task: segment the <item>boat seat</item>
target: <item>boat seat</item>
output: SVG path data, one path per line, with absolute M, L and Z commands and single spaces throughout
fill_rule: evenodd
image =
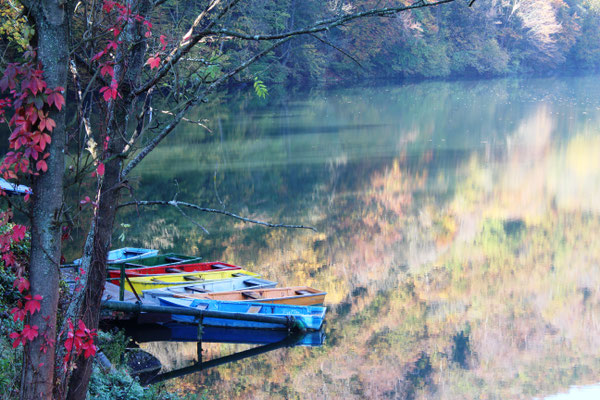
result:
M 310 291 L 306 290 L 298 290 L 297 289 L 296 294 L 302 295 L 306 295 L 313 294 Z
M 257 292 L 249 291 L 243 291 L 242 294 L 245 298 L 246 297 L 253 299 L 259 299 L 262 297 Z
M 224 265 L 219 263 L 216 263 L 211 265 L 212 269 L 221 269 L 228 268 L 228 267 Z
M 203 279 L 199 277 L 190 275 L 186 275 L 188 276 L 183 276 L 184 280 L 195 281 L 202 281 Z
M 152 278 L 151 280 L 153 283 L 164 284 L 170 285 L 170 283 L 166 282 L 156 278 Z
M 201 288 L 196 288 L 188 287 L 183 289 L 186 291 L 188 291 L 202 293 L 208 293 L 209 291 L 205 289 Z
M 173 273 L 180 273 L 184 272 L 184 271 L 177 268 L 168 267 L 170 268 L 165 268 L 166 272 Z
M 262 306 L 258 305 L 253 305 L 248 309 L 247 313 L 258 313 L 262 308 Z
M 203 303 L 196 305 L 195 308 L 201 310 L 206 310 L 208 308 L 208 304 L 204 303 Z

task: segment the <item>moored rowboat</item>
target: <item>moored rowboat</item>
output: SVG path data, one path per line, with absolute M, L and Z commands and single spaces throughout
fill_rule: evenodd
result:
M 182 264 L 135 268 L 128 268 L 124 270 L 127 277 L 135 277 L 153 275 L 178 274 L 184 273 L 216 271 L 239 270 L 242 268 L 241 267 L 220 262 L 207 262 L 203 263 Z M 110 270 L 109 273 L 110 281 L 117 283 L 120 276 L 120 270 Z
M 195 293 L 175 294 L 174 297 L 185 298 L 207 299 L 225 301 L 243 301 L 278 304 L 303 305 L 322 305 L 327 293 L 310 287 L 304 286 L 297 286 L 294 287 L 258 289 L 211 293 Z
M 201 281 L 229 279 L 235 277 L 259 277 L 261 275 L 241 269 L 233 269 L 235 270 L 216 271 L 166 274 L 167 275 L 155 275 L 143 276 L 128 278 L 137 293 L 140 293 L 144 290 L 154 289 L 177 285 L 189 285 L 193 283 L 200 283 Z M 125 283 L 125 289 L 132 292 L 132 288 L 126 280 Z
M 166 287 L 158 289 L 144 290 L 143 295 L 145 299 L 161 297 L 172 297 L 176 295 L 199 293 L 220 292 L 239 290 L 252 290 L 266 288 L 271 288 L 276 286 L 278 282 L 252 277 L 243 276 L 227 279 L 207 281 L 201 283 Z
M 108 263 L 129 262 L 134 260 L 138 260 L 142 259 L 146 257 L 156 256 L 158 254 L 158 250 L 139 248 L 126 247 L 120 249 L 112 250 L 108 252 L 107 261 Z M 81 263 L 81 259 L 77 259 L 72 262 L 77 265 Z
M 119 261 L 109 264 L 108 269 L 120 269 L 121 265 L 124 264 L 126 269 L 135 268 L 139 268 L 161 266 L 181 264 L 197 263 L 201 261 L 202 257 L 191 256 L 172 253 L 165 254 L 155 255 L 132 260 Z
M 168 297 L 159 297 L 160 305 L 231 313 L 252 314 L 279 316 L 292 316 L 302 323 L 309 330 L 319 330 L 322 326 L 326 310 L 326 307 L 310 306 L 304 306 L 248 302 L 222 301 L 201 299 L 187 299 Z M 202 320 L 202 325 L 216 327 L 248 328 L 265 329 L 288 329 L 283 325 L 263 322 L 251 321 L 240 319 L 227 319 L 215 317 L 204 317 Z M 182 315 L 173 315 L 174 320 L 182 322 L 195 322 L 197 317 Z

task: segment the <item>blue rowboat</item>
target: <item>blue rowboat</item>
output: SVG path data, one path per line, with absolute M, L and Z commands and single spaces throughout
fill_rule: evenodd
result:
M 0 177 L 0 190 L 2 190 L 9 194 L 25 195 L 33 193 L 31 188 L 27 186 L 14 183 L 5 180 Z
M 108 264 L 122 262 L 127 262 L 157 255 L 158 254 L 158 250 L 138 248 L 127 247 L 123 248 L 109 251 L 107 260 Z M 77 259 L 72 262 L 77 265 L 81 263 L 81 259 Z
M 157 289 L 143 290 L 143 295 L 145 299 L 156 299 L 159 297 L 172 297 L 176 295 L 182 295 L 198 293 L 207 293 L 222 292 L 238 290 L 252 290 L 264 288 L 274 288 L 278 282 L 252 277 L 236 277 L 234 278 L 211 281 L 201 283 L 179 286 L 173 286 Z
M 290 333 L 285 330 L 268 330 L 214 327 L 203 326 L 202 330 L 201 339 L 198 338 L 198 328 L 196 325 L 181 323 L 172 322 L 161 324 L 147 324 L 141 326 L 137 325 L 125 328 L 127 335 L 133 337 L 136 342 L 176 341 L 195 342 L 231 343 L 248 344 L 266 344 L 279 342 L 287 338 Z M 296 344 L 304 346 L 320 346 L 324 344 L 325 334 L 321 331 L 306 332 L 306 333 Z
M 326 308 L 315 306 L 304 306 L 281 304 L 261 303 L 238 301 L 223 301 L 200 299 L 189 299 L 166 297 L 158 297 L 160 304 L 165 306 L 178 307 L 229 313 L 252 314 L 274 316 L 292 316 L 302 323 L 309 330 L 319 330 L 323 324 Z M 241 328 L 266 329 L 287 329 L 284 325 L 271 323 L 213 317 L 204 317 L 202 320 L 202 326 Z M 184 315 L 173 315 L 173 320 L 181 322 L 189 322 L 193 323 L 197 321 L 195 317 Z

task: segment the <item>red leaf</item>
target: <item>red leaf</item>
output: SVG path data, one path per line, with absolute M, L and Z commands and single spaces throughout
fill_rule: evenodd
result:
M 15 322 L 18 321 L 24 321 L 24 320 L 26 316 L 26 311 L 22 308 L 16 307 L 11 310 L 11 314 L 13 314 L 13 319 Z M 20 302 L 18 303 L 22 305 L 22 303 Z
M 99 163 L 99 164 L 96 171 L 98 176 L 103 176 L 105 171 L 105 167 L 103 163 Z
M 83 347 L 85 349 L 84 356 L 86 358 L 88 358 L 96 354 L 97 348 L 93 343 L 93 342 L 94 341 L 90 340 L 84 344 Z
M 13 253 L 11 252 L 7 252 L 2 255 L 2 258 L 5 263 L 6 266 L 11 266 L 15 264 L 16 263 L 16 259 Z
M 46 87 L 46 83 L 39 77 L 37 75 L 33 75 L 26 86 L 35 96 L 38 92 L 43 92 Z M 26 83 L 25 79 L 23 82 Z
M 116 27 L 111 28 L 111 32 L 112 31 L 115 38 L 117 38 L 121 32 L 121 30 L 118 26 L 114 26 Z
M 146 64 L 150 65 L 150 68 L 153 69 L 159 66 L 161 61 L 159 56 L 157 55 L 154 57 L 149 57 Z
M 67 351 L 67 352 L 71 352 L 72 348 L 73 348 L 74 340 L 71 338 L 70 338 L 66 340 L 64 346 Z
M 54 120 L 50 118 L 46 118 L 45 123 L 45 129 L 50 132 L 52 132 L 56 124 Z M 43 129 L 41 127 L 40 125 L 40 129 Z
M 113 80 L 110 87 L 109 86 L 105 86 L 100 89 L 100 93 L 103 93 L 104 100 L 108 102 L 112 99 L 116 99 L 118 95 L 120 98 L 120 95 L 117 90 L 116 83 L 117 82 Z
M 17 242 L 23 239 L 24 239 L 27 230 L 26 226 L 20 225 L 14 225 L 13 227 L 12 240 Z
M 116 50 L 118 46 L 118 44 L 122 43 L 119 41 L 117 41 L 109 40 L 105 49 L 106 52 L 110 51 L 110 49 Z
M 54 92 L 49 95 L 46 101 L 47 101 L 48 105 L 52 106 L 53 105 L 60 111 L 65 102 L 63 95 L 59 92 L 59 89 L 62 90 L 62 88 L 56 88 Z
M 25 344 L 25 340 L 22 338 L 20 333 L 16 332 L 12 332 L 9 336 L 11 339 L 15 339 L 12 345 L 14 347 L 12 348 L 17 348 L 22 341 L 24 345 Z
M 100 72 L 102 76 L 109 75 L 112 77 L 114 77 L 114 69 L 112 65 L 108 63 L 103 63 Z
M 25 312 L 29 312 L 32 316 L 36 311 L 40 311 L 41 307 L 39 300 L 41 300 L 43 296 L 37 295 L 32 298 L 30 297 L 32 296 L 26 296 L 25 299 L 27 300 L 24 308 Z
M 18 277 L 13 284 L 13 287 L 16 287 L 19 291 L 21 294 L 24 290 L 28 290 L 30 287 L 29 281 L 26 279 L 22 277 Z
M 48 170 L 47 163 L 43 160 L 38 160 L 36 164 L 36 168 L 39 172 L 40 170 L 44 172 L 45 172 Z
M 105 54 L 106 50 L 103 50 L 93 56 L 91 60 L 91 61 L 95 61 L 98 60 Z
M 108 13 L 112 10 L 115 5 L 115 2 L 108 0 L 104 1 L 103 10 L 104 11 L 107 13 Z
M 22 332 L 22 336 L 26 339 L 29 340 L 33 340 L 34 338 L 38 336 L 38 327 L 37 325 L 29 326 L 30 325 L 25 325 Z

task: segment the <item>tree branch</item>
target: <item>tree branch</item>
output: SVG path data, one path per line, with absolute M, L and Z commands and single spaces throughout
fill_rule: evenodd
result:
M 365 69 L 359 61 L 354 57 L 350 54 L 344 50 L 334 45 L 334 44 L 327 40 L 320 37 L 315 34 L 308 34 L 312 37 L 316 39 L 324 44 L 329 46 L 338 51 L 345 56 L 358 65 L 361 69 L 365 70 Z
M 431 2 L 420 1 L 414 4 L 408 6 L 390 7 L 374 9 L 369 10 L 332 18 L 325 20 L 319 21 L 310 26 L 293 31 L 290 31 L 277 34 L 259 34 L 251 35 L 224 28 L 211 31 L 207 30 L 203 32 L 204 36 L 217 35 L 226 35 L 245 40 L 252 41 L 268 41 L 281 39 L 289 37 L 326 31 L 357 19 L 376 16 L 381 17 L 394 15 L 406 11 L 422 8 L 431 7 L 456 1 L 457 0 L 439 0 Z
M 195 204 L 174 200 L 169 201 L 136 201 L 124 203 L 117 206 L 119 208 L 130 206 L 172 206 L 176 208 L 181 212 L 180 206 L 194 209 L 200 211 L 225 215 L 242 221 L 247 223 L 251 223 L 261 225 L 272 228 L 283 228 L 304 229 L 308 229 L 317 232 L 317 229 L 311 226 L 298 225 L 276 224 L 243 217 L 227 211 L 202 207 Z

